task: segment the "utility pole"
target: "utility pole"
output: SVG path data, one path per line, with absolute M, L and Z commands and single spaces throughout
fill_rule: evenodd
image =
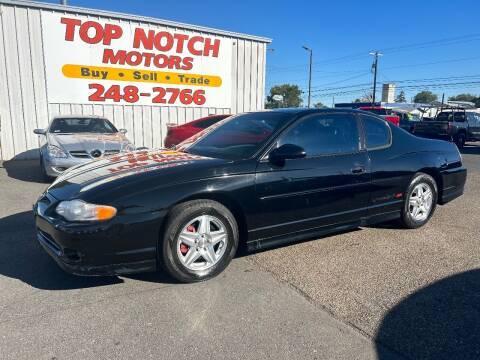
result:
M 374 52 L 369 52 L 371 53 L 369 54 L 374 56 L 374 61 L 372 65 L 372 68 L 374 72 L 373 88 L 372 105 L 373 106 L 374 106 L 376 98 L 376 92 L 377 78 L 378 58 L 378 57 L 384 55 L 376 51 Z
M 308 46 L 302 46 L 302 48 L 309 52 L 309 73 L 308 92 L 308 108 L 310 108 L 311 102 L 311 88 L 312 70 L 312 63 L 313 53 L 312 49 L 307 47 Z
M 67 4 L 67 0 L 60 0 L 60 4 L 64 6 L 65 6 L 69 5 Z

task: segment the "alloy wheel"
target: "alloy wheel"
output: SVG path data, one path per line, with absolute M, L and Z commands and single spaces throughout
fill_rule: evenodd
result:
M 178 257 L 183 266 L 193 271 L 200 271 L 205 270 L 217 264 L 222 258 L 227 247 L 228 240 L 228 234 L 225 226 L 219 218 L 211 215 L 201 215 L 188 222 L 184 227 L 178 236 L 176 245 Z
M 429 184 L 425 183 L 421 183 L 416 185 L 412 191 L 409 198 L 409 212 L 411 216 L 414 220 L 419 222 L 427 219 L 431 211 L 433 202 L 433 193 L 431 188 Z

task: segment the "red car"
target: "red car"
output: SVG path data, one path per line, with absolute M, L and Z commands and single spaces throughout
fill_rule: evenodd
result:
M 363 110 L 369 112 L 382 116 L 384 119 L 392 123 L 397 126 L 401 125 L 400 124 L 400 117 L 390 110 L 379 106 L 363 106 L 358 108 L 360 109 L 358 110 Z
M 180 125 L 168 126 L 167 134 L 164 140 L 164 145 L 166 148 L 170 148 L 180 143 L 203 130 L 220 121 L 232 115 L 229 114 L 225 114 L 223 115 L 210 115 L 206 117 L 194 120 L 190 122 Z

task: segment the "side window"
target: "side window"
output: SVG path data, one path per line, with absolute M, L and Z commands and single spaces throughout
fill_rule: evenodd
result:
M 472 125 L 477 127 L 480 126 L 480 115 L 476 114 L 474 114 L 474 121 L 473 119 Z
M 366 147 L 370 150 L 385 147 L 390 145 L 391 139 L 391 131 L 388 125 L 383 121 L 379 119 L 373 117 L 362 115 L 361 117 L 363 122 L 365 133 Z
M 278 141 L 278 146 L 285 144 L 292 144 L 300 146 L 304 149 L 308 157 L 324 155 L 353 153 L 359 150 L 359 133 L 356 120 L 354 116 L 346 114 L 327 114 L 325 115 L 314 115 L 303 120 L 292 128 L 282 135 Z

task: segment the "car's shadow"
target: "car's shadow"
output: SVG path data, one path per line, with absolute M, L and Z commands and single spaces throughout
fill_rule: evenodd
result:
M 38 289 L 55 290 L 61 290 L 94 287 L 123 283 L 123 279 L 118 277 L 82 277 L 64 273 L 36 241 L 33 215 L 31 211 L 26 211 L 0 219 L 1 234 L 0 239 L 0 276 L 4 276 L 17 279 Z M 171 279 L 161 272 L 132 275 L 127 276 L 139 280 L 161 283 L 173 283 Z
M 383 355 L 382 348 L 384 346 L 397 352 L 410 359 L 480 359 L 480 269 L 475 269 L 454 275 L 440 280 L 419 290 L 405 298 L 388 312 L 383 319 L 378 329 L 375 340 L 379 345 L 378 356 L 380 360 L 389 359 Z
M 39 160 L 8 160 L 10 161 L 5 161 L 0 165 L 6 169 L 8 177 L 23 181 L 29 182 L 40 183 L 47 183 L 41 174 Z

